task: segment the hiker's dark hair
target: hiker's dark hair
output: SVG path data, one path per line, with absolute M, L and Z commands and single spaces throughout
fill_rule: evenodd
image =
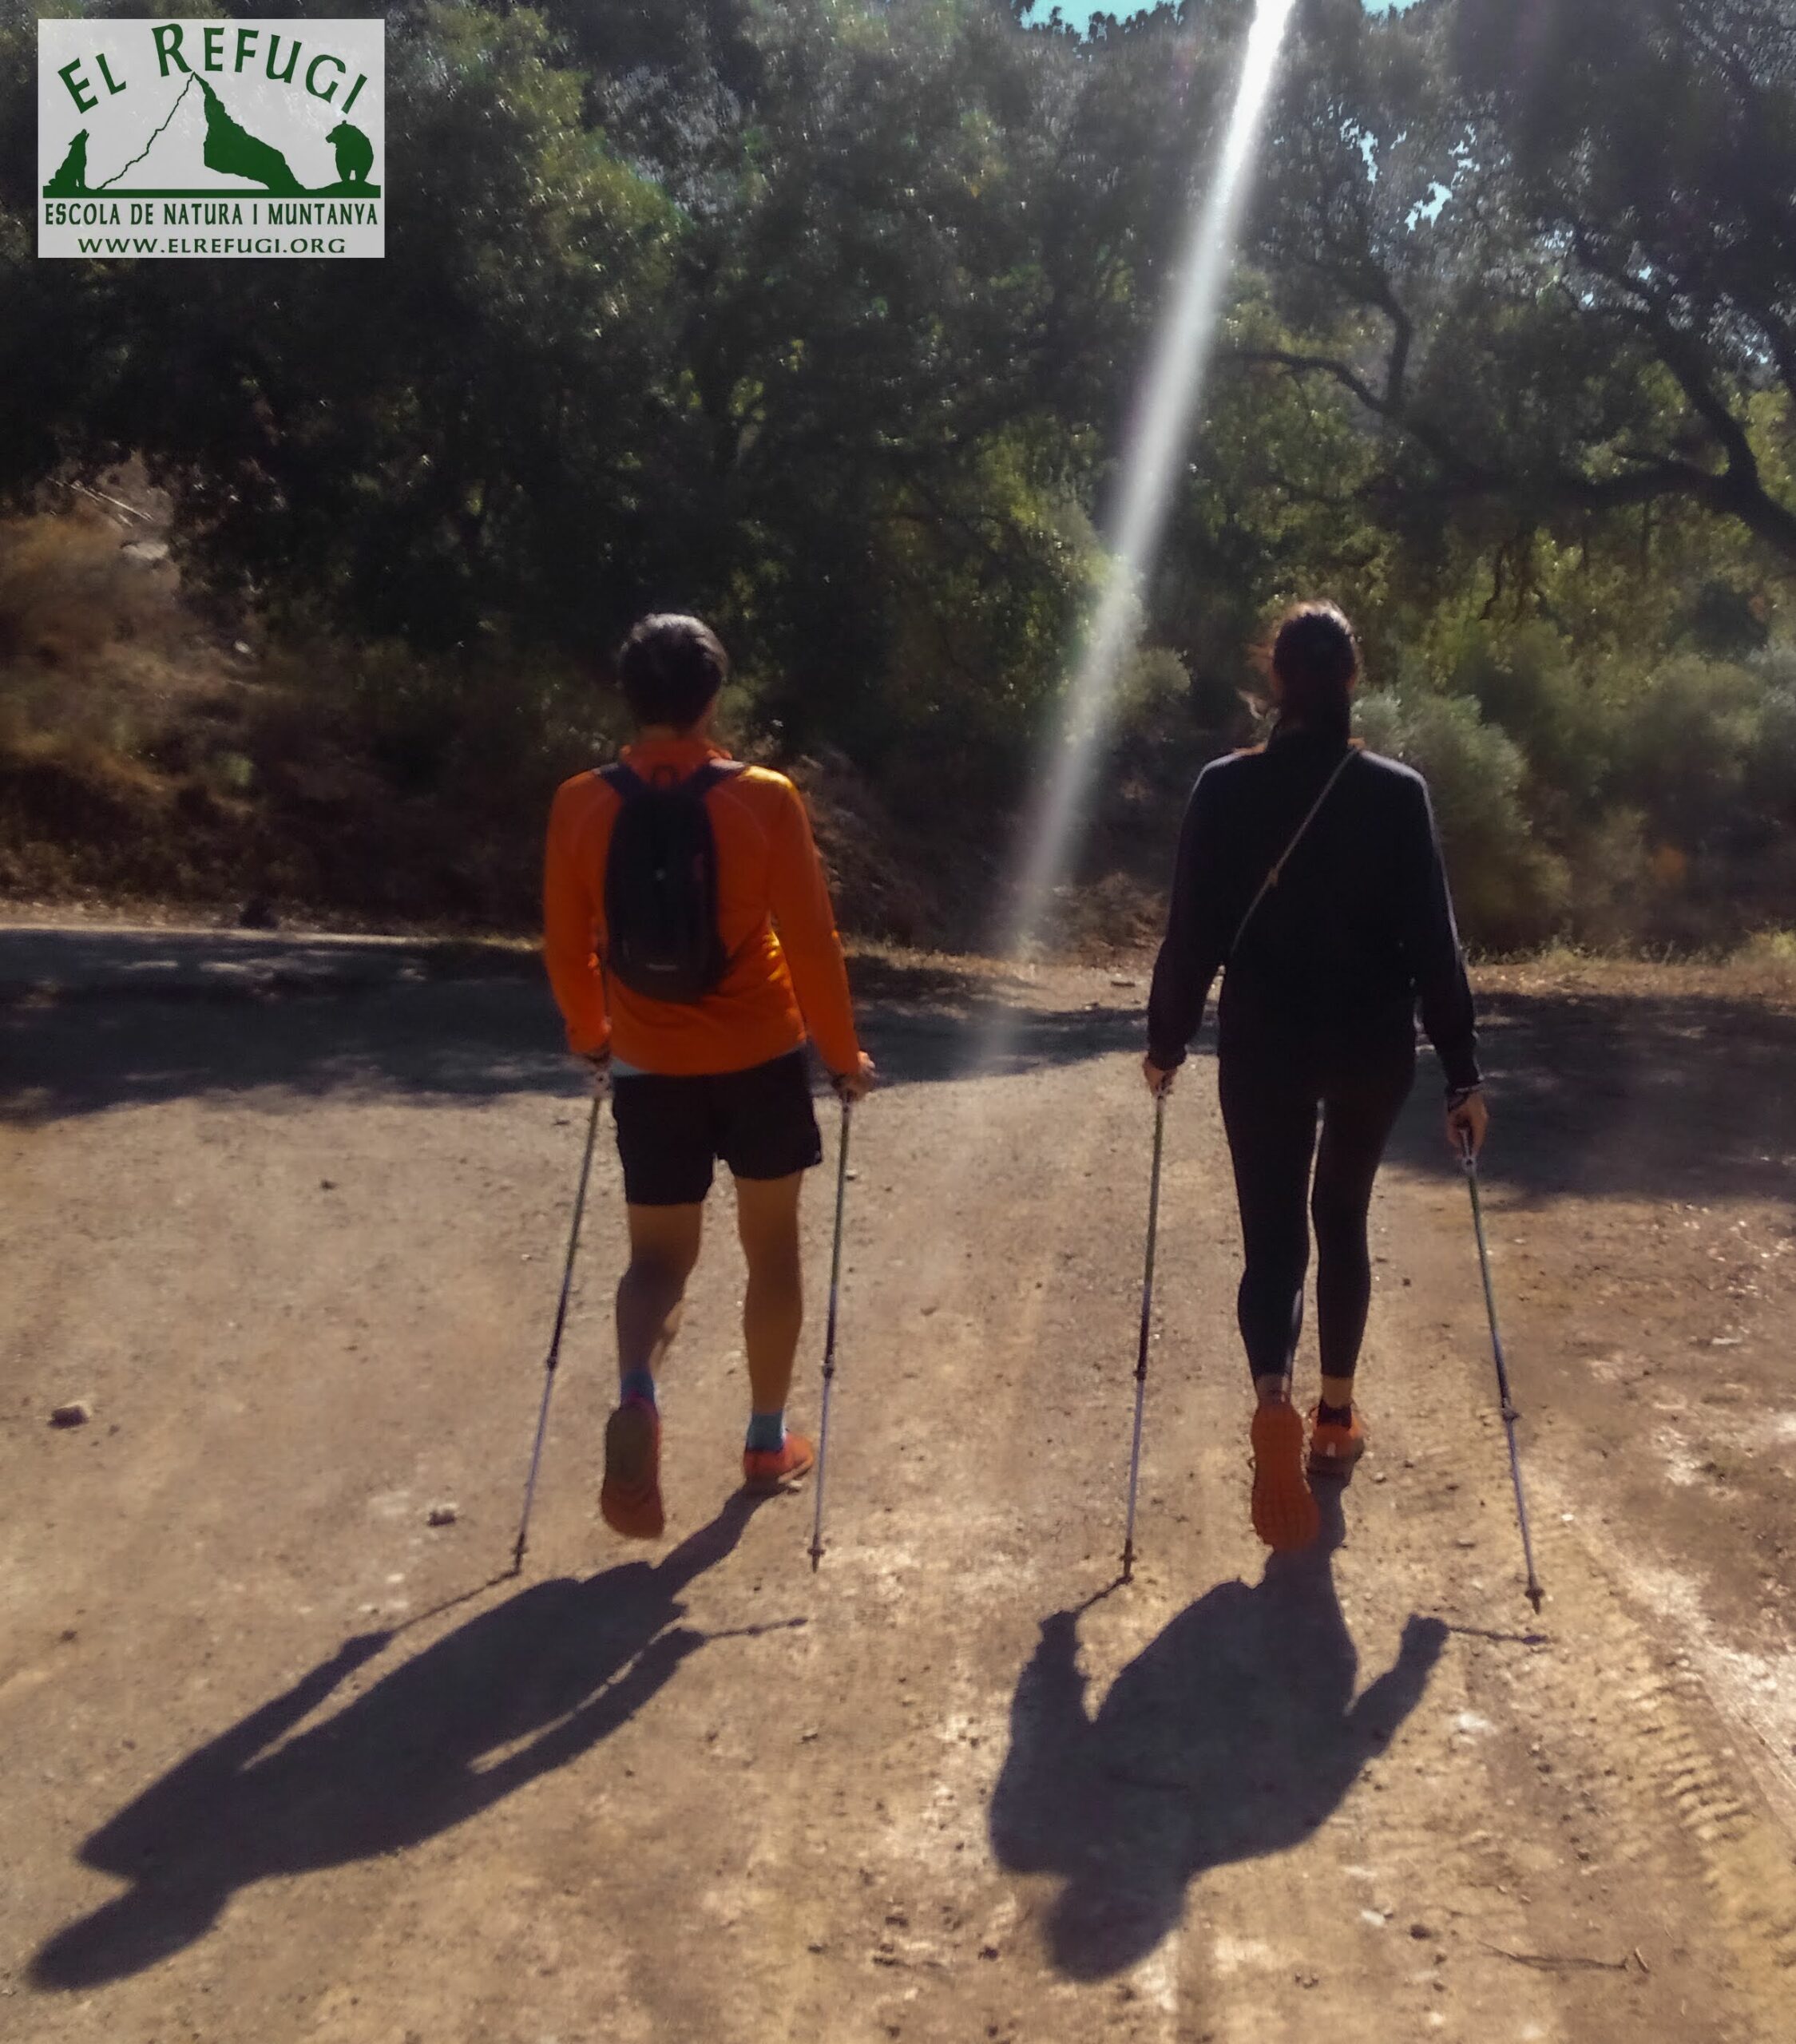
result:
M 697 723 L 729 679 L 731 662 L 717 634 L 696 616 L 659 613 L 643 619 L 631 630 L 617 653 L 618 679 L 631 711 L 640 724 L 686 727 Z
M 1360 649 L 1353 625 L 1343 611 L 1332 602 L 1310 602 L 1294 607 L 1281 620 L 1272 640 L 1269 665 L 1280 687 L 1279 722 L 1346 743 L 1351 735 L 1351 694 L 1361 673 Z

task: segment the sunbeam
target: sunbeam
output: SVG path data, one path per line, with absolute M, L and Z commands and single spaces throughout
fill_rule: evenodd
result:
M 1131 649 L 1140 587 L 1158 553 L 1177 476 L 1213 356 L 1251 171 L 1294 0 L 1262 0 L 1250 34 L 1239 89 L 1214 180 L 1195 204 L 1176 291 L 1163 317 L 1130 437 L 1110 557 L 1103 586 L 1084 636 L 1063 718 L 1021 839 L 1016 906 L 1005 947 L 1011 957 L 1026 957 L 1037 937 L 1051 898 L 1067 870 L 1107 733 L 1119 667 Z M 1001 1057 L 1001 1041 L 988 1041 L 982 1064 Z

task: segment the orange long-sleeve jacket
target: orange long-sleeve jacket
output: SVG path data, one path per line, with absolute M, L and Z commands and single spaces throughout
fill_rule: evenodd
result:
M 827 882 L 802 795 L 786 777 L 751 766 L 711 789 L 706 798 L 717 850 L 720 933 L 731 964 L 723 983 L 697 1004 L 664 1003 L 636 994 L 605 976 L 605 869 L 620 798 L 597 773 L 585 772 L 564 783 L 553 799 L 545 867 L 545 957 L 572 1051 L 589 1055 L 609 1045 L 620 1061 L 649 1073 L 688 1075 L 740 1072 L 792 1052 L 811 1036 L 825 1064 L 838 1073 L 856 1069 L 860 1055 L 843 956 Z M 683 778 L 726 752 L 695 737 L 638 743 L 622 758 L 644 780 L 669 773 Z

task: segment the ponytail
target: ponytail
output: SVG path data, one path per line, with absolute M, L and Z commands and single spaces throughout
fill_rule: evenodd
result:
M 1351 739 L 1352 693 L 1361 671 L 1360 651 L 1353 626 L 1345 613 L 1333 603 L 1317 602 L 1296 606 L 1282 620 L 1273 640 L 1270 664 L 1280 687 L 1279 727 L 1295 727 L 1346 746 Z

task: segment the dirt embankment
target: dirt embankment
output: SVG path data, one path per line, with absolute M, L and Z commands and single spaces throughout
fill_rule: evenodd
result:
M 409 659 L 394 649 L 273 643 L 256 627 L 218 620 L 188 600 L 169 555 L 167 502 L 130 469 L 36 517 L 0 523 L 0 900 L 22 913 L 198 914 L 229 925 L 521 933 L 534 923 L 542 822 L 557 781 L 616 748 L 618 707 L 591 677 L 530 657 L 461 673 Z M 873 938 L 968 949 L 985 942 L 1003 914 L 1011 821 L 947 794 L 932 799 L 926 773 L 904 817 L 839 753 L 788 759 L 756 745 L 748 753 L 791 772 L 811 799 L 845 929 Z M 1132 770 L 1097 823 L 1085 881 L 1060 904 L 1054 936 L 1076 954 L 1108 956 L 1146 940 L 1176 822 L 1179 790 Z

